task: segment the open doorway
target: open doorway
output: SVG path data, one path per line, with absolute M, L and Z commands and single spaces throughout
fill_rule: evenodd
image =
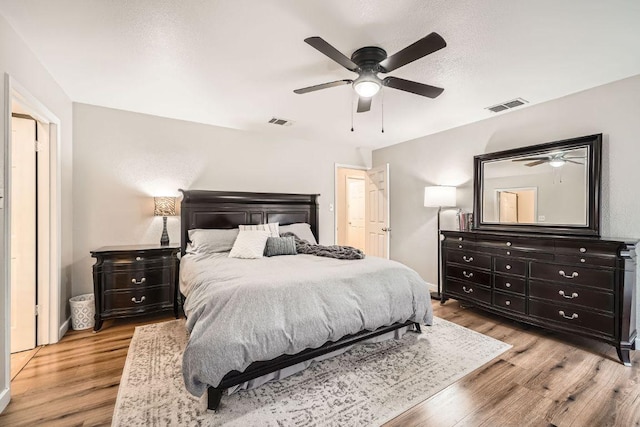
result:
M 500 223 L 509 223 L 532 224 L 536 223 L 537 215 L 537 188 L 530 188 L 496 189 L 497 198 L 497 209 Z
M 350 246 L 360 249 L 368 255 L 385 258 L 389 258 L 389 234 L 391 230 L 389 223 L 389 190 L 388 186 L 389 172 L 389 166 L 386 164 L 378 167 L 367 169 L 359 167 L 346 165 L 335 165 L 335 238 L 336 244 Z

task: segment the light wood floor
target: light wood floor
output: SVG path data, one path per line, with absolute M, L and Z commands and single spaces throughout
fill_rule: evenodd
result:
M 456 301 L 450 301 L 444 306 L 434 303 L 436 315 L 511 344 L 513 348 L 501 356 L 391 421 L 387 426 L 625 426 L 640 426 L 640 355 L 632 351 L 633 368 L 627 368 L 620 364 L 612 347 L 585 339 L 573 338 L 569 344 L 563 342 L 568 337 L 544 332 L 536 328 L 527 329 L 518 324 L 471 309 L 462 309 Z M 130 340 L 136 325 L 172 319 L 168 316 L 134 321 L 109 321 L 97 335 L 89 331 L 71 331 L 57 344 L 41 348 L 12 381 L 12 401 L 0 418 L 0 426 L 42 425 L 51 426 L 109 425 Z

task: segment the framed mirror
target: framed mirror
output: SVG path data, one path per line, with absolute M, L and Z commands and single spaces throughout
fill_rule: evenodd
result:
M 515 231 L 592 236 L 600 236 L 600 201 L 602 146 L 602 134 L 583 137 L 481 155 L 474 157 L 474 229 L 490 231 Z

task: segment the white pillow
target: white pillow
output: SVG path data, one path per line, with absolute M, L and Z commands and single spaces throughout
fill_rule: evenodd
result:
M 317 245 L 318 244 L 314 236 L 308 223 L 295 223 L 290 225 L 280 226 L 279 229 L 280 233 L 291 232 L 301 239 L 306 241 L 311 244 Z
M 211 253 L 226 252 L 231 250 L 239 232 L 238 228 L 233 229 L 192 229 L 188 231 L 189 239 L 191 243 L 187 245 L 187 253 Z
M 245 230 L 249 231 L 254 230 L 264 230 L 270 232 L 270 237 L 279 237 L 279 222 L 264 224 L 250 225 L 240 225 L 239 228 L 241 230 Z
M 240 230 L 238 235 L 232 248 L 229 255 L 230 258 L 234 258 L 253 259 L 262 258 L 265 248 L 267 240 L 270 236 L 269 231 L 259 230 Z

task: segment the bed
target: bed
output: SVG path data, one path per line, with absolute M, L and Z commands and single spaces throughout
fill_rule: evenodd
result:
M 398 263 L 373 257 L 349 261 L 302 255 L 284 256 L 253 260 L 230 259 L 226 253 L 210 254 L 195 254 L 188 250 L 190 229 L 233 229 L 246 224 L 307 224 L 316 239 L 318 235 L 318 195 L 181 190 L 184 196 L 181 205 L 181 292 L 190 338 L 183 357 L 183 372 L 187 389 L 195 396 L 207 391 L 207 408 L 217 410 L 225 390 L 244 386 L 252 381 L 273 378 L 275 374 L 336 354 L 359 342 L 373 340 L 409 329 L 420 332 L 420 323 L 430 324 L 432 317 L 428 285 L 412 270 Z M 377 292 L 369 291 L 374 285 Z

